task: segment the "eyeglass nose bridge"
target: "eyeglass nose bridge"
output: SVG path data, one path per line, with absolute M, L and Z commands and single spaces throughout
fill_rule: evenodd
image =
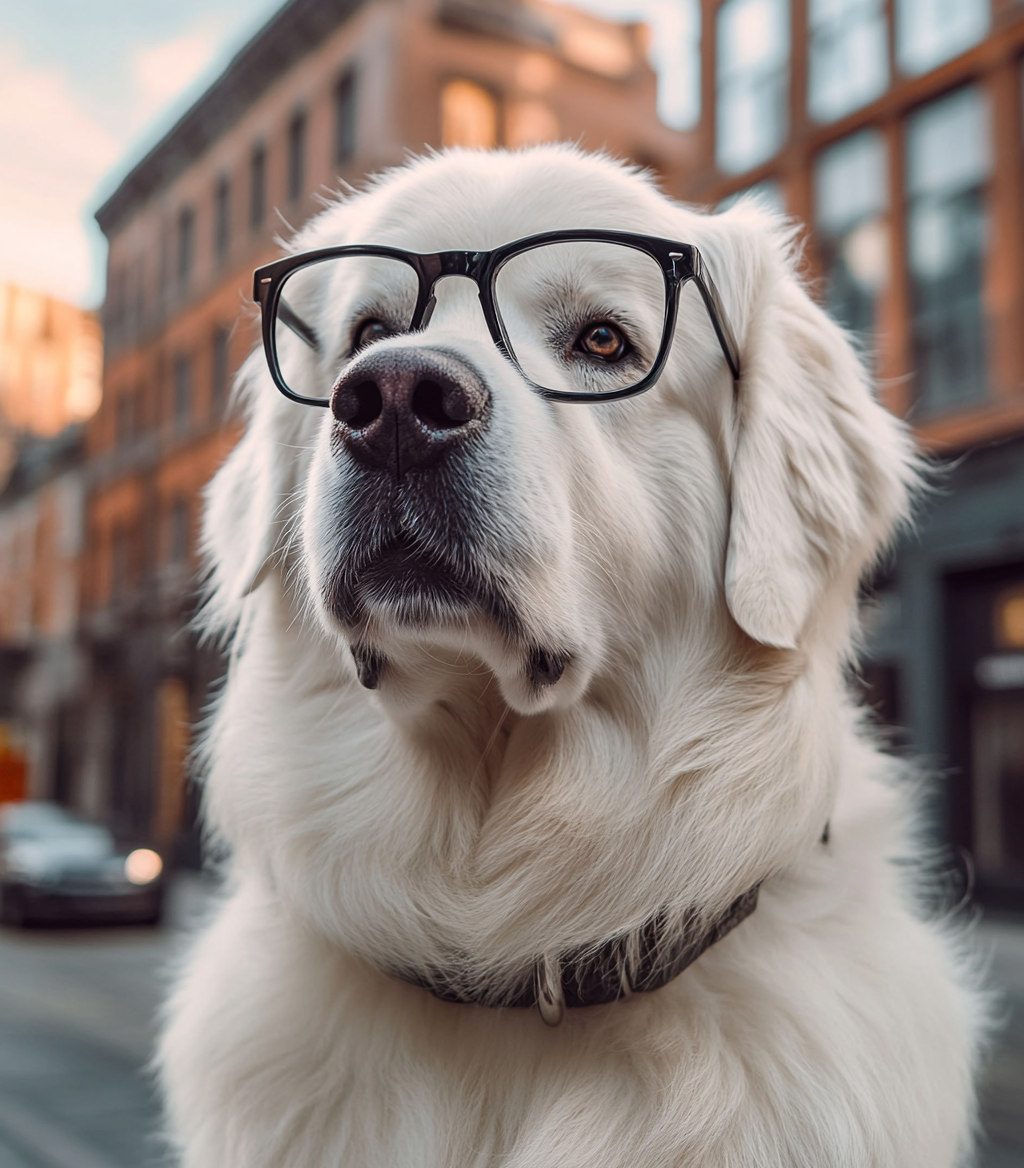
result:
M 479 299 L 481 284 L 480 276 L 489 253 L 464 251 L 441 252 L 430 258 L 434 261 L 424 273 L 427 295 L 412 327 L 417 331 L 424 331 L 429 324 L 436 306 L 436 289 L 441 280 L 447 277 L 461 277 L 469 279 L 476 284 Z

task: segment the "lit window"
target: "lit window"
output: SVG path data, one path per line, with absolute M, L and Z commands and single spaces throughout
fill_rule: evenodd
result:
M 822 122 L 833 120 L 872 101 L 884 92 L 889 82 L 885 9 L 884 0 L 810 0 L 808 15 L 810 29 L 808 92 L 808 109 L 813 118 Z
M 988 31 L 990 20 L 989 0 L 896 0 L 897 63 L 901 71 L 907 74 L 920 74 L 957 55 L 982 40 Z
M 357 90 L 355 69 L 350 67 L 342 75 L 336 84 L 334 97 L 335 115 L 335 162 L 340 165 L 349 162 L 355 154 L 356 142 L 356 100 Z
M 293 201 L 299 199 L 303 192 L 305 179 L 305 154 L 306 120 L 305 113 L 300 111 L 294 115 L 289 125 L 288 136 L 288 198 Z
M 657 109 L 661 121 L 676 130 L 691 129 L 699 123 L 701 112 L 701 37 L 702 29 L 700 0 L 675 0 L 668 4 L 647 5 L 643 19 L 650 24 L 652 35 L 648 57 L 658 73 Z
M 498 115 L 497 102 L 493 94 L 479 84 L 463 79 L 457 79 L 447 82 L 443 87 L 441 99 L 442 140 L 443 146 L 459 146 L 489 148 L 496 146 L 498 141 Z
M 865 131 L 840 142 L 819 154 L 815 168 L 815 208 L 819 247 L 826 274 L 826 303 L 834 318 L 870 343 L 874 333 L 877 298 L 889 280 L 890 240 L 886 214 L 888 207 L 888 171 L 885 141 L 878 131 Z
M 985 367 L 983 279 L 987 221 L 984 187 L 991 165 L 988 107 L 983 92 L 971 86 L 921 109 L 907 121 L 908 256 L 912 296 L 914 357 L 921 403 L 929 410 L 947 409 L 985 396 Z

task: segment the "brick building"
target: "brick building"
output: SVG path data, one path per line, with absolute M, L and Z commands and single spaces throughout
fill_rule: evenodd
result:
M 975 855 L 980 895 L 990 903 L 1024 906 L 1024 155 L 1022 133 L 1024 6 L 1004 0 L 702 0 L 702 116 L 684 196 L 712 205 L 750 188 L 808 225 L 806 263 L 831 311 L 856 332 L 876 370 L 885 404 L 911 421 L 920 440 L 948 468 L 939 490 L 924 503 L 918 533 L 904 541 L 888 570 L 879 578 L 869 616 L 875 632 L 866 677 L 883 712 L 943 774 L 940 830 Z
M 185 724 L 199 716 L 222 669 L 215 649 L 198 645 L 186 628 L 192 609 L 199 493 L 237 438 L 236 424 L 225 412 L 231 377 L 255 341 L 250 273 L 277 253 L 276 238 L 318 210 L 321 193 L 403 160 L 407 151 L 446 144 L 493 146 L 567 137 L 645 163 L 677 186 L 686 161 L 685 138 L 663 127 L 656 117 L 656 79 L 644 56 L 643 28 L 607 22 L 566 7 L 515 0 L 291 0 L 235 57 L 223 74 L 124 180 L 96 214 L 109 243 L 104 401 L 87 432 L 90 485 L 83 578 L 82 634 L 90 666 L 80 763 L 118 829 L 187 851 L 191 818 L 183 764 L 188 744 Z

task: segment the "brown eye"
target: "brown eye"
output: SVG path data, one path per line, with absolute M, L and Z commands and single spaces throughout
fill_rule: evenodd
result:
M 390 335 L 390 331 L 384 322 L 375 318 L 371 318 L 362 322 L 358 327 L 355 334 L 354 350 L 359 350 L 384 337 Z
M 576 340 L 576 348 L 589 355 L 608 361 L 617 361 L 623 357 L 627 349 L 627 342 L 621 331 L 610 322 L 600 322 L 586 327 Z

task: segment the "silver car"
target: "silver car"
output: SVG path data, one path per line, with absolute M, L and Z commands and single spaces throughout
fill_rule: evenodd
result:
M 0 805 L 0 922 L 14 926 L 36 923 L 116 922 L 155 923 L 160 919 L 164 892 L 163 863 L 158 853 L 149 848 L 117 849 L 113 835 L 107 828 L 82 821 L 57 804 L 29 801 Z

